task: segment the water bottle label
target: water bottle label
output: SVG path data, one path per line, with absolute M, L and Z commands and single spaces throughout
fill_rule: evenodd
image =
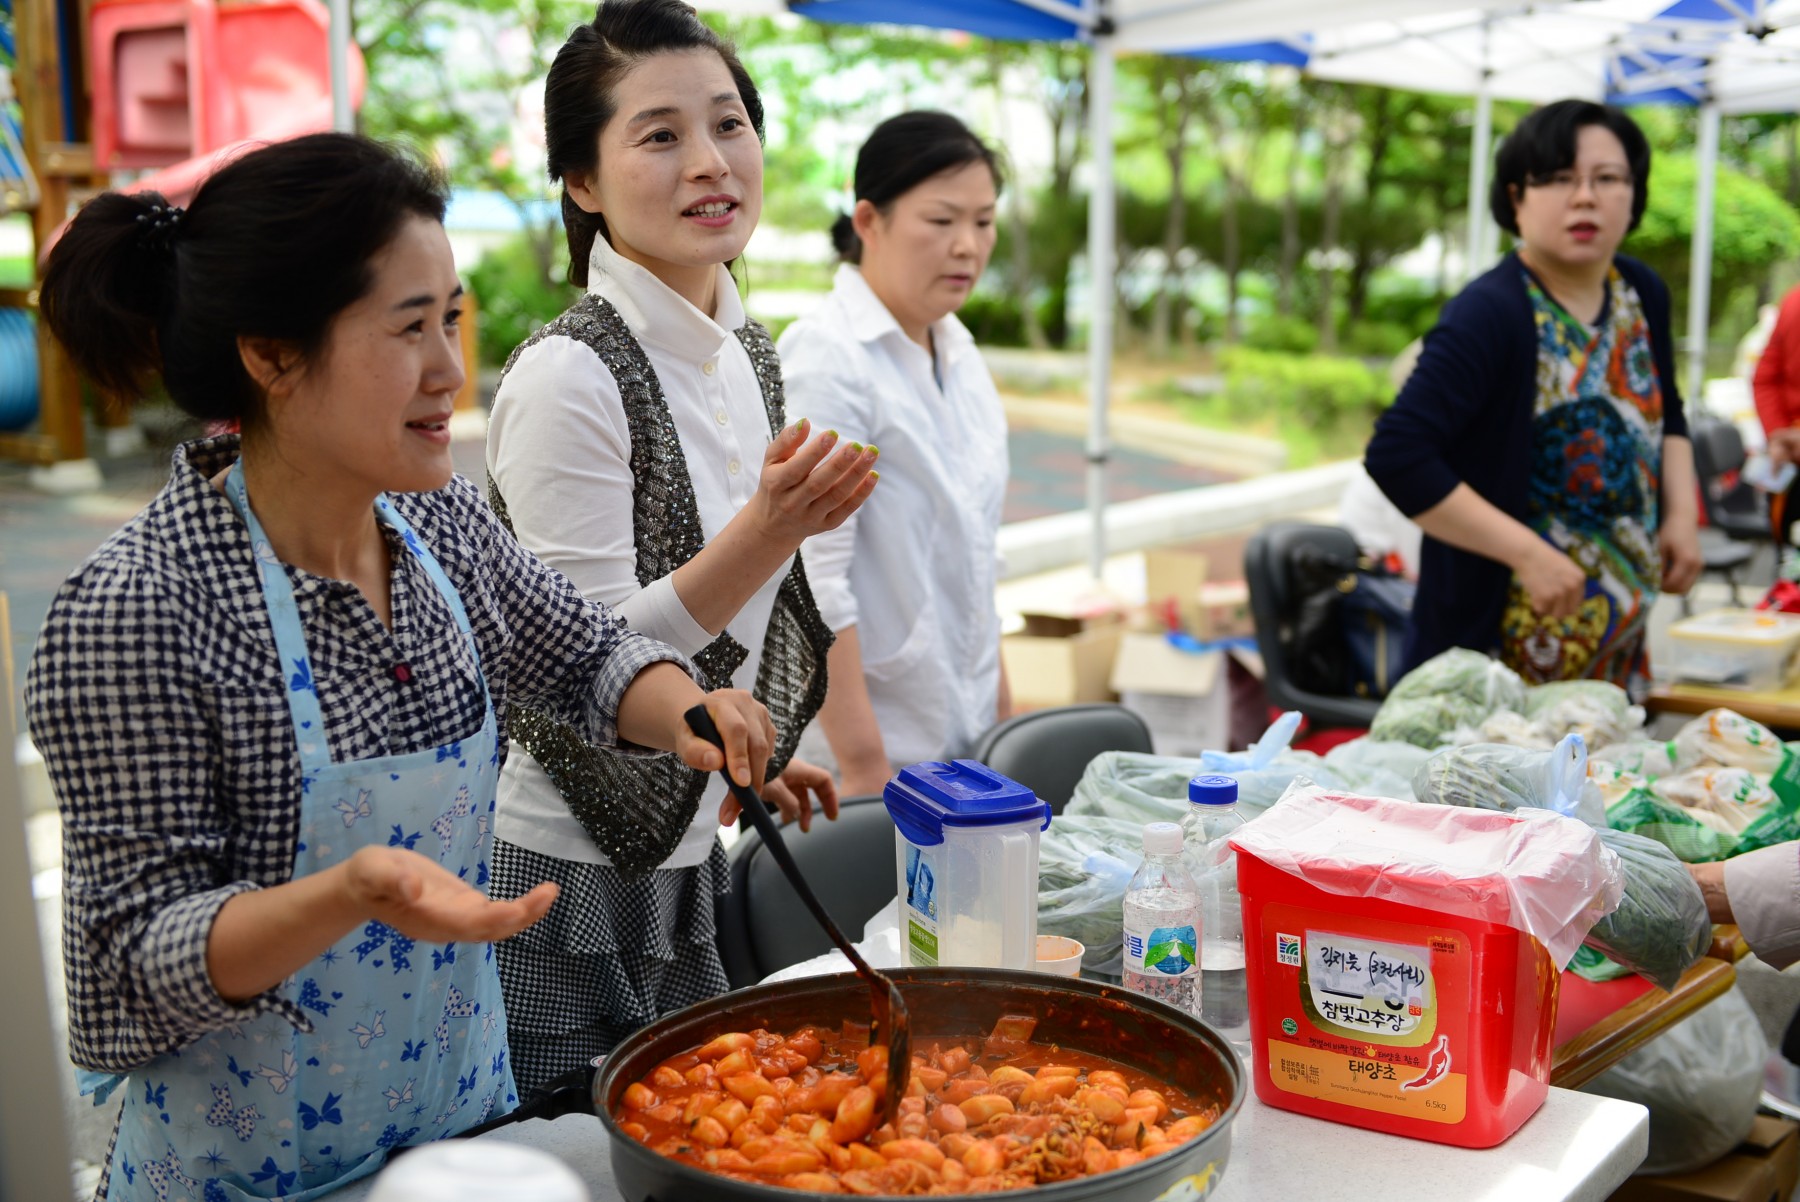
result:
M 1153 973 L 1171 977 L 1184 977 L 1198 972 L 1198 922 L 1152 927 L 1145 929 L 1127 929 L 1124 934 L 1124 964 L 1127 972 Z
M 903 962 L 909 966 L 935 967 L 940 962 L 937 883 L 940 876 L 936 851 L 906 843 L 905 891 L 902 908 Z

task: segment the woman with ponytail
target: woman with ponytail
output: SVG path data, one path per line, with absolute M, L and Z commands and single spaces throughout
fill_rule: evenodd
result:
M 759 218 L 762 196 L 761 99 L 734 51 L 679 0 L 608 0 L 559 49 L 545 83 L 547 170 L 560 185 L 573 282 L 587 289 L 577 304 L 514 351 L 501 380 L 489 426 L 490 497 L 522 544 L 565 572 L 588 596 L 617 606 L 633 627 L 686 653 L 711 684 L 749 689 L 770 708 L 778 732 L 765 796 L 806 831 L 814 799 L 834 819 L 837 797 L 829 774 L 791 756 L 824 691 L 828 633 L 818 616 L 797 551 L 803 539 L 841 523 L 875 488 L 875 451 L 786 419 L 778 359 L 766 330 L 746 316 L 728 265 L 741 254 Z M 577 729 L 521 707 L 511 715 L 515 748 L 501 780 L 493 897 L 517 897 L 543 879 L 559 883 L 563 897 L 546 921 L 497 948 L 511 1018 L 513 1063 L 525 1088 L 586 1065 L 636 1028 L 728 988 L 712 914 L 730 879 L 718 827 L 736 815 L 722 782 L 669 762 L 645 763 L 590 744 Z
M 552 883 L 494 902 L 479 892 L 490 872 L 493 796 L 506 736 L 496 715 L 509 700 L 561 717 L 599 745 L 676 750 L 688 765 L 758 781 L 773 739 L 766 711 L 741 691 L 702 693 L 677 652 L 640 634 L 515 544 L 469 482 L 453 476 L 447 422 L 463 376 L 456 327 L 461 291 L 445 232 L 443 183 L 412 160 L 360 137 L 322 133 L 252 151 L 215 173 L 185 212 L 152 195 L 104 194 L 82 209 L 51 253 L 40 297 L 46 323 L 89 377 L 127 395 L 156 377 L 195 419 L 238 422 L 242 430 L 180 446 L 164 490 L 74 573 L 55 598 L 33 657 L 26 692 L 30 731 L 44 755 L 63 818 L 65 951 L 71 1055 L 93 1090 L 126 1092 L 97 1198 L 314 1198 L 379 1168 L 392 1149 L 454 1135 L 517 1104 L 498 978 L 488 944 L 537 922 L 557 897 Z M 688 732 L 682 714 L 703 701 L 726 737 L 727 756 Z
M 955 317 L 986 266 L 995 244 L 995 211 L 1002 178 L 996 155 L 955 117 L 940 112 L 908 112 L 879 124 L 857 154 L 854 207 L 832 230 L 842 262 L 825 306 L 788 327 L 779 346 L 794 407 L 851 438 L 881 446 L 890 468 L 880 493 L 851 520 L 806 544 L 820 609 L 837 637 L 830 655 L 831 688 L 806 751 L 822 759 L 834 758 L 847 795 L 879 792 L 896 766 L 966 754 L 977 736 L 1010 709 L 999 653 L 1000 626 L 994 599 L 998 565 L 997 538 L 1008 474 L 1005 418 L 994 384 L 967 329 Z

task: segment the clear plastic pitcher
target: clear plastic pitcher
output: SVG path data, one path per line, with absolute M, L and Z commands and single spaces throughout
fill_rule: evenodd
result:
M 951 762 L 923 762 L 903 769 L 884 789 L 884 802 L 898 829 L 896 871 L 900 903 L 902 963 L 907 966 L 960 965 L 1029 970 L 1035 968 L 1039 837 L 1051 820 L 1050 807 L 1029 789 L 971 759 Z

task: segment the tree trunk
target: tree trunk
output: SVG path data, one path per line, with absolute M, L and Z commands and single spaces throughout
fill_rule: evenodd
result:
M 1367 132 L 1368 159 L 1364 175 L 1363 199 L 1372 212 L 1377 202 L 1378 196 L 1387 181 L 1388 153 L 1392 144 L 1394 129 L 1392 102 L 1393 93 L 1387 89 L 1376 89 L 1373 119 Z M 1366 233 L 1355 247 L 1347 291 L 1347 321 L 1354 322 L 1361 320 L 1366 307 L 1368 284 L 1374 268 L 1374 250 Z
M 1151 352 L 1158 357 L 1167 357 L 1171 350 L 1173 322 L 1180 271 L 1178 261 L 1184 241 L 1186 204 L 1183 184 L 1187 128 L 1190 112 L 1187 71 L 1183 66 L 1175 66 L 1173 77 L 1173 111 L 1165 109 L 1165 118 L 1172 116 L 1173 128 L 1165 121 L 1166 137 L 1164 151 L 1170 174 L 1170 198 L 1166 214 L 1161 249 L 1163 260 L 1161 283 L 1154 301 L 1150 335 Z
M 1300 170 L 1302 158 L 1302 148 L 1308 112 L 1303 83 L 1296 83 L 1290 148 L 1286 168 L 1286 190 L 1283 203 L 1280 257 L 1278 271 L 1277 310 L 1284 317 L 1293 316 L 1294 292 L 1301 254 L 1299 219 Z
M 1321 117 L 1326 131 L 1324 161 L 1325 182 L 1320 243 L 1319 300 L 1317 319 L 1321 350 L 1332 353 L 1338 348 L 1335 315 L 1335 253 L 1339 247 L 1345 171 L 1351 133 L 1351 117 L 1341 109 L 1342 90 L 1333 88 L 1326 101 L 1328 107 Z
M 1035 350 L 1043 350 L 1050 346 L 1032 298 L 1034 293 L 1028 217 L 1025 206 L 1025 191 L 1015 179 L 1005 204 L 1005 214 L 1009 235 L 1008 283 L 1020 310 L 1023 335 L 1028 346 Z M 997 48 L 989 59 L 993 87 L 996 95 L 996 108 L 1001 120 L 1001 144 L 1009 142 L 1009 131 L 1005 122 L 1004 63 Z
M 1234 344 L 1241 339 L 1241 324 L 1239 310 L 1239 284 L 1242 267 L 1242 243 L 1238 205 L 1240 189 L 1236 175 L 1221 163 L 1224 174 L 1224 193 L 1221 214 L 1221 266 L 1226 276 L 1227 286 L 1227 308 L 1223 339 L 1229 344 Z

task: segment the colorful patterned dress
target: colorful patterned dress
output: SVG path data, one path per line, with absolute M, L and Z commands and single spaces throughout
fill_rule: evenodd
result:
M 1648 614 L 1661 584 L 1661 559 L 1657 540 L 1663 432 L 1663 396 L 1640 298 L 1614 267 L 1607 280 L 1607 298 L 1593 327 L 1572 317 L 1528 271 L 1526 285 L 1537 331 L 1538 357 L 1527 523 L 1543 538 L 1571 558 L 1588 576 L 1584 600 L 1573 618 L 1552 620 L 1534 612 L 1520 583 L 1514 578 L 1502 627 L 1501 657 L 1530 683 L 1589 678 L 1610 681 L 1639 697 L 1649 685 L 1645 640 Z

